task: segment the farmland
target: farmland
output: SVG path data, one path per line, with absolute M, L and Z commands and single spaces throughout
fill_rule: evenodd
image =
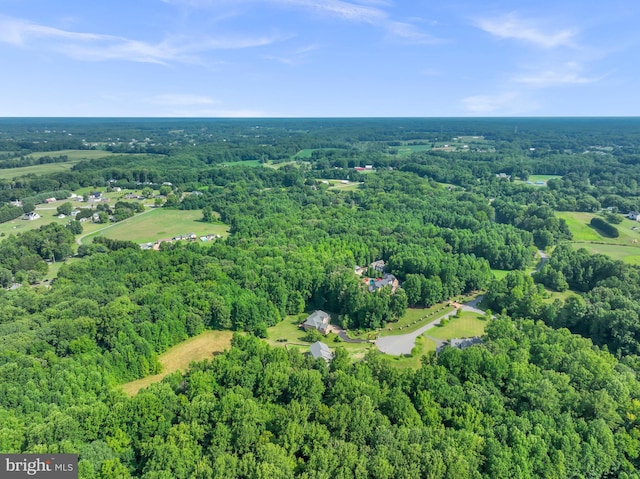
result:
M 592 218 L 596 216 L 594 213 L 574 212 L 558 212 L 557 216 L 564 219 L 572 232 L 573 238 L 572 244 L 577 248 L 585 248 L 593 254 L 606 254 L 613 258 L 632 264 L 640 264 L 640 223 L 625 218 L 620 224 L 615 225 L 619 232 L 619 238 L 611 238 L 603 235 L 589 224 Z
M 201 221 L 202 215 L 201 210 L 171 210 L 159 208 L 148 210 L 123 222 L 111 225 L 87 236 L 83 239 L 83 243 L 90 243 L 92 238 L 99 235 L 115 239 L 132 241 L 137 243 L 154 242 L 159 239 L 170 238 L 176 235 L 194 233 L 199 236 L 209 234 L 218 234 L 224 237 L 228 235 L 228 226 L 220 223 L 206 223 Z

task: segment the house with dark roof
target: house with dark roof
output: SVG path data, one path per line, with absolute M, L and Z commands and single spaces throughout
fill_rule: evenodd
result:
M 330 323 L 330 315 L 325 312 L 320 310 L 316 310 L 310 315 L 307 318 L 300 326 L 306 331 L 313 329 L 315 329 L 322 333 L 323 335 L 327 334 L 327 329 Z
M 399 281 L 395 276 L 391 274 L 385 273 L 381 277 L 377 278 L 367 278 L 368 288 L 369 292 L 373 292 L 378 290 L 388 285 L 394 293 L 399 285 Z
M 330 362 L 333 357 L 333 354 L 325 343 L 319 341 L 314 343 L 310 347 L 310 352 L 311 356 L 315 359 L 319 359 L 321 358 L 327 362 Z
M 444 342 L 436 348 L 439 353 L 443 348 L 447 346 L 461 350 L 478 344 L 482 344 L 483 342 L 481 338 L 477 336 L 469 338 L 451 338 L 448 342 Z

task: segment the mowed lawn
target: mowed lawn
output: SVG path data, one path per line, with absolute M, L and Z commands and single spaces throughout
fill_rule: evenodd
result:
M 123 384 L 122 388 L 127 395 L 132 396 L 138 393 L 140 389 L 148 386 L 153 383 L 159 382 L 166 376 L 178 370 L 185 371 L 191 363 L 212 358 L 214 354 L 222 352 L 230 348 L 233 332 L 229 331 L 205 331 L 199 335 L 191 338 L 178 344 L 159 356 L 159 361 L 163 368 L 161 373 L 143 378 L 135 381 Z
M 574 212 L 556 212 L 557 217 L 565 219 L 573 236 L 573 245 L 577 248 L 584 248 L 594 254 L 605 254 L 616 260 L 621 260 L 630 264 L 640 264 L 640 222 L 630 220 L 625 218 L 620 224 L 614 225 L 619 231 L 619 238 L 611 238 L 603 235 L 596 229 L 590 226 L 591 219 L 597 215 L 592 213 Z
M 154 242 L 160 239 L 167 239 L 177 235 L 193 233 L 199 236 L 210 234 L 218 234 L 224 237 L 228 236 L 229 227 L 221 223 L 206 223 L 201 221 L 202 217 L 202 210 L 173 210 L 162 208 L 155 209 L 146 211 L 124 221 L 100 230 L 84 238 L 82 243 L 89 243 L 94 236 L 103 236 L 114 239 L 133 241 L 137 243 Z
M 0 223 L 0 235 L 6 235 L 19 233 L 39 228 L 40 227 L 52 223 L 57 223 L 65 225 L 71 220 L 68 218 L 57 218 L 57 213 L 55 208 L 46 210 L 37 207 L 36 212 L 42 217 L 36 220 L 24 220 L 20 217 L 4 223 Z
M 426 334 L 435 338 L 443 340 L 447 340 L 455 338 L 464 338 L 483 335 L 487 324 L 487 321 L 484 316 L 476 313 L 466 311 L 461 313 L 459 318 L 452 316 L 449 320 L 446 325 L 430 329 Z

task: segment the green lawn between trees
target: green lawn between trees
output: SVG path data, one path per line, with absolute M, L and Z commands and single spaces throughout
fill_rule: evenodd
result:
M 578 212 L 556 212 L 557 217 L 565 219 L 573 236 L 572 245 L 577 248 L 584 248 L 593 254 L 605 254 L 614 259 L 621 260 L 630 264 L 640 264 L 640 222 L 630 220 L 625 218 L 620 224 L 615 225 L 619 232 L 619 238 L 611 238 L 603 235 L 589 224 L 592 218 L 598 216 L 594 213 Z

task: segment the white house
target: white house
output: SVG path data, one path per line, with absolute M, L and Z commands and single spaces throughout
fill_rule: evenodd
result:
M 28 212 L 30 213 L 25 213 L 22 218 L 24 220 L 35 220 L 40 219 L 40 215 L 38 213 L 34 212 Z

